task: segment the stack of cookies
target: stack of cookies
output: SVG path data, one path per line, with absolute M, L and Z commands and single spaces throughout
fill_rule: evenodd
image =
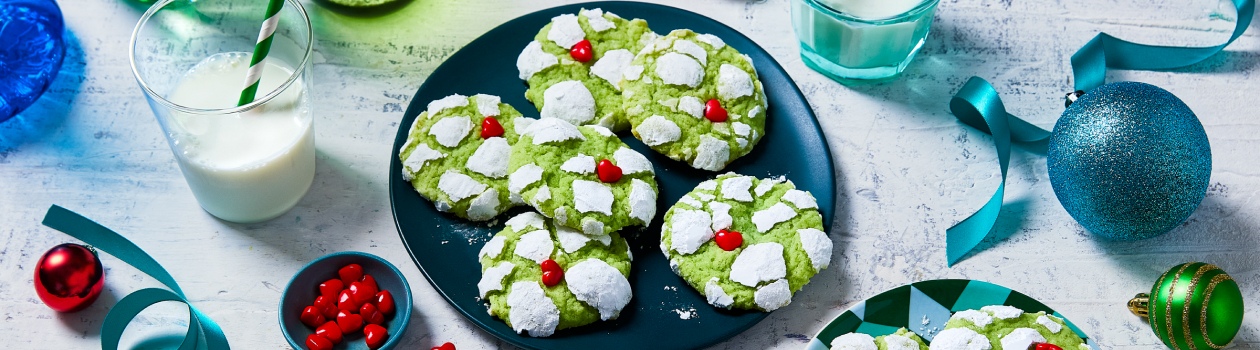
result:
M 405 179 L 440 211 L 473 221 L 488 221 L 516 206 L 531 206 L 535 211 L 517 215 L 481 249 L 482 278 L 478 285 L 479 297 L 488 302 L 490 312 L 524 335 L 546 337 L 558 330 L 614 319 L 633 297 L 628 278 L 633 258 L 627 241 L 618 232 L 629 226 L 647 226 L 656 218 L 658 189 L 653 162 L 625 145 L 615 132 L 629 131 L 653 150 L 698 169 L 718 171 L 750 152 L 764 134 L 767 101 L 752 61 L 715 36 L 680 29 L 660 37 L 641 19 L 628 20 L 597 8 L 554 17 L 523 49 L 516 62 L 520 78 L 529 85 L 525 96 L 540 111 L 540 120 L 525 117 L 497 97 L 453 95 L 431 102 L 415 121 L 399 154 Z M 793 294 L 830 263 L 832 244 L 826 233 L 814 197 L 783 179 L 761 179 L 729 173 L 702 183 L 666 213 L 660 245 L 672 268 L 713 305 L 721 308 L 771 311 L 788 304 Z

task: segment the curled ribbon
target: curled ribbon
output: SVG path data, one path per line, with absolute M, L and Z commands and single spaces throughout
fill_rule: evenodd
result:
M 170 289 L 148 288 L 131 293 L 118 302 L 107 315 L 101 328 L 101 345 L 104 350 L 117 350 L 120 338 L 128 324 L 143 310 L 154 304 L 165 301 L 174 301 L 186 304 L 190 313 L 189 328 L 179 348 L 181 350 L 195 350 L 200 346 L 209 350 L 229 350 L 226 338 L 219 326 L 206 315 L 191 305 L 178 285 L 168 272 L 150 256 L 133 243 L 117 233 L 93 221 L 62 207 L 54 205 L 49 210 L 43 220 L 44 225 L 72 236 L 133 266 L 156 279 Z
M 1002 177 L 998 189 L 978 211 L 946 230 L 948 266 L 952 266 L 974 249 L 986 238 L 992 235 L 994 226 L 1001 210 L 1009 162 L 1011 142 L 1033 142 L 1046 139 L 1050 133 L 1006 112 L 999 95 L 988 82 L 978 77 L 972 77 L 951 100 L 950 110 L 961 122 L 991 135 L 998 154 Z M 1104 33 L 1098 34 L 1071 57 L 1076 90 L 1088 91 L 1105 83 L 1106 69 L 1151 70 L 1162 70 L 1180 68 L 1200 62 L 1218 53 L 1242 35 L 1250 25 L 1255 9 L 1255 0 L 1233 0 L 1238 18 L 1230 40 L 1223 44 L 1209 47 L 1154 46 L 1129 42 Z

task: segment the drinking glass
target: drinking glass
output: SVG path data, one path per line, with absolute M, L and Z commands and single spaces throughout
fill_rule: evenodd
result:
M 790 0 L 793 26 L 801 48 L 801 56 L 808 66 L 838 81 L 883 79 L 897 76 L 903 71 L 923 45 L 928 34 L 938 0 L 925 0 L 907 11 L 885 18 L 865 18 L 840 11 L 817 0 Z
M 287 0 L 278 14 L 278 21 L 255 101 L 240 106 L 236 103 L 245 85 L 245 73 L 266 13 L 267 0 L 163 0 L 157 2 L 142 16 L 131 37 L 130 60 L 134 75 L 160 125 L 187 183 L 201 207 L 214 216 L 227 221 L 247 223 L 269 220 L 290 210 L 308 190 L 315 174 L 315 157 L 308 68 L 313 44 L 312 29 L 306 12 L 297 0 Z

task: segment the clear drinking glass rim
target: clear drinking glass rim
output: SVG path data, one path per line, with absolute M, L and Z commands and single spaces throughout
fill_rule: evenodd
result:
M 294 73 L 281 85 L 264 96 L 244 105 L 227 108 L 213 108 L 209 109 L 188 107 L 171 102 L 164 96 L 155 92 L 145 81 L 138 69 L 135 54 L 140 31 L 155 14 L 166 6 L 174 2 L 184 0 L 160 0 L 149 8 L 144 14 L 133 31 L 129 45 L 129 60 L 133 74 L 140 86 L 151 99 L 166 107 L 185 113 L 198 114 L 231 114 L 247 111 L 267 102 L 281 94 L 300 77 L 313 51 L 314 42 L 312 25 L 306 11 L 297 0 L 284 0 L 288 5 L 296 10 L 304 21 L 307 37 L 306 50 L 300 62 L 295 68 Z
M 805 2 L 815 9 L 828 15 L 840 19 L 867 24 L 872 24 L 876 25 L 898 23 L 917 16 L 921 14 L 937 4 L 940 0 L 925 0 L 908 11 L 889 17 L 883 18 L 871 19 L 858 17 L 836 10 L 824 4 L 818 2 L 818 0 L 799 0 Z

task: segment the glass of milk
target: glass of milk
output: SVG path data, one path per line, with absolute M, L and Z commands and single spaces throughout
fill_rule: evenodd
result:
M 315 153 L 308 67 L 313 43 L 310 20 L 298 0 L 287 0 L 282 9 L 254 102 L 238 106 L 238 100 L 245 85 L 246 74 L 267 4 L 266 0 L 162 0 L 154 4 L 141 18 L 131 38 L 130 62 L 136 79 L 158 121 L 188 185 L 201 207 L 216 217 L 230 222 L 251 223 L 273 219 L 294 207 L 311 185 L 315 171 Z
M 791 0 L 792 23 L 801 47 L 801 54 L 806 65 L 836 80 L 843 82 L 854 80 L 875 80 L 894 77 L 902 72 L 923 45 L 928 34 L 938 0 Z

